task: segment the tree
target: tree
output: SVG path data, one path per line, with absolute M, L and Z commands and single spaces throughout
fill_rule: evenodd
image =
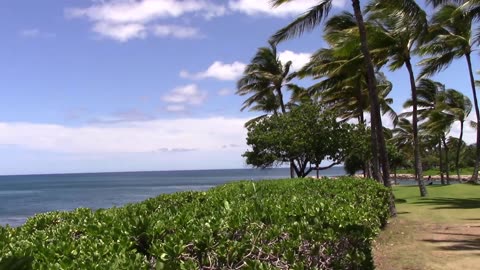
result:
M 429 30 L 430 40 L 418 50 L 423 55 L 429 55 L 430 57 L 423 60 L 419 63 L 424 67 L 420 76 L 429 76 L 437 73 L 445 69 L 455 59 L 463 57 L 466 59 L 473 98 L 473 103 L 475 108 L 476 122 L 480 122 L 480 111 L 476 92 L 472 66 L 471 61 L 471 54 L 474 49 L 473 47 L 474 39 L 472 33 L 472 26 L 474 19 L 474 13 L 470 12 L 459 12 L 459 6 L 455 4 L 445 4 L 451 1 L 437 1 L 431 0 L 430 2 L 436 5 L 444 4 L 433 16 L 431 20 L 432 22 Z M 477 155 L 474 169 L 472 177 L 472 181 L 478 182 L 478 174 L 480 158 L 480 129 L 477 129 L 476 143 L 477 147 Z M 458 3 L 464 1 L 452 1 Z
M 319 105 L 311 104 L 303 104 L 294 108 L 289 112 L 279 115 L 273 115 L 266 118 L 260 119 L 248 126 L 247 144 L 252 148 L 243 154 L 246 159 L 247 164 L 263 168 L 281 164 L 292 161 L 295 172 L 298 177 L 305 177 L 313 170 L 318 170 L 327 169 L 342 162 L 352 142 L 350 132 L 352 128 L 350 124 L 344 123 L 340 123 L 330 114 L 323 112 Z M 328 160 L 332 163 L 329 166 L 319 167 L 324 160 Z
M 423 36 L 427 29 L 427 21 L 426 14 L 415 2 L 405 0 L 402 2 L 410 2 L 410 9 L 415 9 L 415 16 L 412 16 L 403 9 L 402 5 L 391 5 L 390 1 L 376 0 L 368 7 L 370 20 L 376 21 L 381 29 L 385 31 L 387 50 L 390 57 L 389 66 L 390 70 L 394 71 L 405 66 L 408 71 L 411 91 L 412 109 L 412 125 L 413 137 L 415 178 L 419 186 L 421 197 L 427 196 L 427 190 L 422 175 L 422 167 L 418 134 L 417 97 L 416 81 L 411 61 L 412 53 L 417 43 Z

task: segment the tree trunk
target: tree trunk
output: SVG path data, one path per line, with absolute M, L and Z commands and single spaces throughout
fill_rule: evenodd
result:
M 445 185 L 444 172 L 443 160 L 442 149 L 442 143 L 440 139 L 438 150 L 439 148 L 439 164 L 440 168 L 441 184 L 444 185 Z
M 460 132 L 459 139 L 457 147 L 455 164 L 457 173 L 457 180 L 460 181 L 461 181 L 459 164 L 461 148 L 462 144 L 463 137 L 464 121 L 462 121 L 464 120 L 460 121 Z
M 476 92 L 475 83 L 472 67 L 470 55 L 470 53 L 466 53 L 465 56 L 467 61 L 469 73 L 470 80 L 472 91 L 474 102 L 475 111 L 477 124 L 480 124 L 480 112 L 478 104 L 477 96 Z M 473 182 L 478 183 L 478 174 L 480 158 L 480 128 L 477 127 L 476 140 L 476 158 L 472 179 Z
M 394 181 L 395 185 L 398 185 L 397 178 L 397 166 L 394 166 Z
M 414 162 L 415 178 L 417 181 L 420 191 L 421 197 L 425 197 L 428 195 L 423 178 L 422 173 L 422 166 L 420 154 L 418 134 L 417 96 L 417 91 L 415 83 L 415 78 L 413 73 L 413 69 L 411 64 L 410 59 L 406 59 L 405 63 L 409 74 L 411 90 L 412 104 L 413 109 L 412 114 L 413 112 L 412 119 L 413 136 L 414 144 Z
M 444 135 L 442 137 L 443 144 L 445 151 L 445 165 L 446 181 L 447 185 L 450 185 L 449 165 L 449 151 L 448 147 L 446 143 L 446 139 Z
M 383 131 L 382 121 L 381 120 L 380 109 L 376 84 L 374 68 L 368 47 L 367 38 L 367 34 L 360 5 L 360 0 L 352 0 L 352 5 L 359 30 L 361 45 L 361 49 L 366 67 L 367 71 L 367 83 L 370 97 L 370 101 L 372 125 L 372 130 L 375 125 L 375 137 L 372 131 L 372 142 L 378 143 L 378 148 L 372 144 L 372 151 L 374 163 L 381 164 L 383 175 L 383 182 L 385 186 L 391 188 L 388 159 Z M 389 208 L 391 216 L 395 216 L 397 215 L 394 196 L 391 190 L 390 195 Z M 378 167 L 374 168 L 378 172 L 374 173 L 375 177 L 379 177 Z
M 290 160 L 290 176 L 291 178 L 295 178 L 295 174 L 294 161 L 292 160 Z

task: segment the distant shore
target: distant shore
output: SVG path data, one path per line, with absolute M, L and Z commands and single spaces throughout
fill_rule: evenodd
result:
M 415 178 L 414 174 L 397 174 L 396 176 L 397 180 L 414 180 Z M 423 179 L 426 180 L 437 181 L 441 181 L 441 176 L 439 175 L 434 175 L 430 176 L 424 176 Z M 460 180 L 465 182 L 470 180 L 472 176 L 470 175 L 460 175 Z M 457 175 L 455 174 L 450 174 L 450 180 L 458 180 Z M 395 179 L 395 175 L 393 174 L 391 174 L 391 179 L 393 180 Z M 446 180 L 446 174 L 444 177 L 445 177 Z

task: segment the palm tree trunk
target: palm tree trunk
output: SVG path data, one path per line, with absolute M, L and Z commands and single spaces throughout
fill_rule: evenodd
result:
M 464 121 L 460 121 L 460 132 L 459 139 L 457 147 L 455 164 L 457 173 L 457 180 L 460 181 L 461 181 L 459 163 L 460 155 L 462 143 L 463 137 Z
M 444 145 L 445 153 L 445 167 L 446 179 L 447 185 L 450 185 L 449 165 L 449 151 L 448 147 L 446 143 L 446 139 L 444 135 L 442 135 L 443 147 Z
M 281 90 L 281 87 L 277 87 L 276 90 L 278 97 L 282 112 L 282 113 L 286 113 L 286 110 L 285 105 L 283 101 L 283 94 Z
M 372 147 L 373 160 L 379 160 L 375 163 L 380 163 L 382 168 L 383 176 L 383 182 L 386 187 L 391 187 L 388 159 L 385 142 L 382 123 L 380 113 L 380 108 L 378 99 L 378 95 L 376 87 L 374 68 L 368 47 L 367 40 L 367 34 L 360 5 L 360 0 L 352 0 L 352 5 L 359 30 L 361 45 L 361 49 L 364 59 L 367 71 L 367 82 L 370 98 L 372 127 L 375 126 L 375 137 L 372 131 L 372 142 L 378 143 L 378 147 L 376 150 L 372 143 Z M 390 192 L 389 208 L 391 216 L 397 216 L 393 192 Z M 377 172 L 374 176 L 379 178 L 380 174 L 377 168 L 373 167 Z
M 417 91 L 415 83 L 415 79 L 412 66 L 410 60 L 411 59 L 406 59 L 405 63 L 409 73 L 411 89 L 412 103 L 413 110 L 412 121 L 413 134 L 414 146 L 414 160 L 415 164 L 414 168 L 415 172 L 415 177 L 419 186 L 420 192 L 421 197 L 425 197 L 428 195 L 423 178 L 422 173 L 422 165 L 420 157 L 419 141 L 418 136 L 418 130 L 417 95 Z
M 438 146 L 439 152 L 439 164 L 440 168 L 441 184 L 444 185 L 445 185 L 444 172 L 443 160 L 442 149 L 442 142 L 440 141 Z
M 476 118 L 477 123 L 480 123 L 480 112 L 478 104 L 477 96 L 475 86 L 475 82 L 473 74 L 472 66 L 471 62 L 470 53 L 466 53 L 465 56 L 467 61 L 472 92 L 473 95 Z M 474 169 L 472 177 L 472 181 L 476 183 L 478 182 L 478 174 L 480 158 L 480 128 L 477 128 L 476 145 L 476 159 L 474 167 Z
M 282 113 L 285 114 L 286 112 L 285 103 L 284 105 L 283 98 L 283 94 L 281 88 L 282 87 L 277 87 L 276 90 L 278 97 Z M 294 162 L 292 158 L 290 161 L 290 178 L 295 178 L 295 175 Z

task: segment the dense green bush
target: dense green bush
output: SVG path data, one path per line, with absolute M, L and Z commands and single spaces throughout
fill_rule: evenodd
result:
M 16 261 L 19 269 L 26 269 L 24 262 L 30 263 L 34 269 L 373 269 L 370 242 L 388 218 L 388 190 L 373 181 L 344 178 L 339 180 L 324 180 L 302 179 L 253 182 L 249 181 L 238 182 L 217 187 L 205 192 L 184 192 L 159 196 L 140 203 L 130 204 L 123 207 L 94 211 L 82 208 L 71 212 L 55 212 L 37 215 L 18 228 L 0 228 L 0 269 L 10 269 Z

